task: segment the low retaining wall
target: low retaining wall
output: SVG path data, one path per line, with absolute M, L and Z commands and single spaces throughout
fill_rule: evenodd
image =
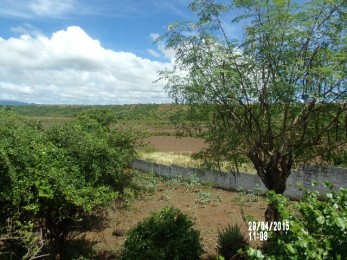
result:
M 133 167 L 138 170 L 146 172 L 152 172 L 161 176 L 171 178 L 180 176 L 184 179 L 189 179 L 192 175 L 196 175 L 199 179 L 201 183 L 213 183 L 219 188 L 231 190 L 236 190 L 242 187 L 245 190 L 261 190 L 264 194 L 267 190 L 261 180 L 257 175 L 243 172 L 236 174 L 226 172 L 210 171 L 204 171 L 200 169 L 187 167 L 182 167 L 174 165 L 169 166 L 137 159 L 133 163 Z M 341 168 L 328 168 L 324 169 L 317 167 L 310 167 L 293 173 L 292 172 L 287 181 L 287 188 L 284 194 L 287 197 L 293 199 L 300 199 L 302 196 L 302 191 L 299 190 L 298 183 L 302 183 L 302 187 L 320 191 L 321 195 L 329 191 L 324 187 L 322 183 L 326 181 L 334 185 L 335 189 L 337 190 L 342 187 L 347 188 L 347 169 Z M 312 187 L 311 183 L 314 179 L 319 185 Z

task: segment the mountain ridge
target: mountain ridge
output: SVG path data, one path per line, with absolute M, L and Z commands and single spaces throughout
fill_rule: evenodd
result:
M 20 101 L 12 100 L 0 100 L 0 105 L 14 105 L 18 106 L 29 105 L 34 105 L 34 103 L 29 103 Z

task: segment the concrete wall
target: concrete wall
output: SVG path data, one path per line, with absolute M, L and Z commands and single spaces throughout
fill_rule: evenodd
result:
M 236 190 L 242 187 L 245 190 L 260 190 L 265 193 L 267 190 L 261 180 L 257 175 L 243 172 L 236 174 L 224 172 L 212 171 L 205 171 L 195 168 L 187 168 L 174 165 L 168 166 L 142 160 L 134 160 L 133 167 L 138 170 L 145 172 L 152 172 L 161 176 L 171 178 L 180 176 L 184 179 L 191 178 L 192 175 L 196 175 L 199 179 L 201 183 L 212 183 L 220 188 L 232 190 Z M 337 168 L 330 168 L 324 169 L 316 167 L 312 167 L 292 173 L 287 180 L 287 188 L 284 194 L 286 197 L 294 199 L 301 199 L 302 193 L 298 188 L 298 183 L 302 183 L 302 187 L 317 190 L 322 194 L 326 193 L 329 190 L 323 186 L 322 182 L 327 181 L 334 185 L 336 190 L 342 187 L 347 188 L 347 169 Z M 319 183 L 316 187 L 312 187 L 310 183 L 314 180 Z

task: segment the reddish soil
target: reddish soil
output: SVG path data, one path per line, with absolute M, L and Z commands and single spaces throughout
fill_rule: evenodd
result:
M 248 238 L 248 226 L 242 217 L 239 199 L 246 201 L 243 206 L 244 216 L 253 216 L 255 220 L 262 221 L 266 205 L 262 198 L 258 197 L 256 202 L 251 202 L 247 201 L 248 195 L 241 195 L 238 193 L 202 186 L 191 188 L 181 185 L 173 184 L 168 186 L 161 182 L 154 194 L 149 194 L 141 200 L 136 200 L 131 203 L 130 209 L 122 210 L 119 208 L 109 213 L 107 228 L 93 232 L 87 233 L 87 238 L 95 243 L 94 248 L 98 253 L 102 255 L 100 259 L 104 259 L 115 252 L 119 252 L 107 259 L 114 259 L 120 251 L 127 232 L 139 222 L 150 215 L 152 211 L 159 210 L 166 205 L 171 205 L 180 209 L 191 217 L 195 223 L 195 227 L 201 232 L 201 237 L 205 252 L 202 259 L 216 259 L 216 244 L 218 231 L 230 224 L 240 224 L 242 233 Z M 199 192 L 210 193 L 212 200 L 204 203 L 198 200 L 198 196 Z M 257 243 L 253 242 L 251 244 L 258 247 L 261 243 L 258 240 Z
M 161 152 L 197 152 L 203 149 L 203 148 L 207 148 L 207 144 L 205 144 L 203 139 L 199 138 L 186 137 L 164 136 L 152 136 L 148 138 L 144 141 L 148 141 L 151 144 L 157 149 Z
M 218 231 L 230 224 L 237 224 L 241 226 L 241 232 L 244 233 L 246 238 L 249 238 L 248 224 L 242 218 L 240 203 L 240 199 L 246 201 L 243 205 L 244 216 L 253 216 L 255 221 L 263 221 L 266 204 L 261 197 L 257 197 L 258 201 L 254 202 L 248 201 L 248 195 L 217 189 L 211 187 L 201 186 L 193 188 L 189 188 L 183 185 L 174 184 L 168 185 L 162 182 L 157 186 L 157 191 L 153 194 L 148 194 L 141 200 L 136 200 L 131 203 L 130 208 L 122 209 L 116 206 L 115 210 L 109 212 L 106 222 L 106 226 L 93 232 L 88 232 L 86 237 L 89 242 L 91 242 L 98 255 L 97 259 L 113 259 L 118 258 L 120 252 L 128 231 L 145 218 L 149 216 L 152 211 L 156 211 L 161 209 L 168 204 L 177 207 L 190 216 L 195 223 L 195 228 L 201 232 L 201 236 L 204 249 L 204 253 L 202 259 L 216 259 L 217 254 L 216 247 Z M 174 136 L 153 136 L 145 139 L 157 149 L 162 152 L 185 152 L 190 153 L 199 151 L 207 146 L 202 139 L 187 137 L 178 138 Z M 204 203 L 198 200 L 199 192 L 210 193 L 212 200 Z M 261 246 L 261 241 L 253 242 L 250 243 L 255 246 Z

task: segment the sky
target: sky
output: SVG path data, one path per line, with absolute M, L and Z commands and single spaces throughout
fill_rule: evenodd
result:
M 194 15 L 187 8 L 190 0 L 45 0 L 0 0 L 0 100 L 13 100 L 41 104 L 123 104 L 146 103 L 172 103 L 164 90 L 164 82 L 152 83 L 159 77 L 158 71 L 172 67 L 173 57 L 173 52 L 164 48 L 164 43 L 153 43 L 158 36 L 166 31 L 169 24 L 185 20 L 191 20 Z

